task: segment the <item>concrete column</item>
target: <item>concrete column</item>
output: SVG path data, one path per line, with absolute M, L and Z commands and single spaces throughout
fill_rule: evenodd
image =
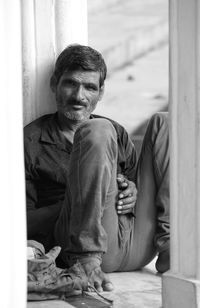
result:
M 200 98 L 199 94 L 200 84 L 200 0 L 170 0 L 170 95 L 171 139 L 171 245 L 171 270 L 163 276 L 163 307 L 168 308 L 193 308 L 200 307 Z
M 69 44 L 76 43 L 87 44 L 87 0 L 47 0 L 43 1 L 39 0 L 22 0 L 23 48 L 23 72 L 24 76 L 23 80 L 24 102 L 24 124 L 26 124 L 38 117 L 44 114 L 54 112 L 55 110 L 55 103 L 49 87 L 49 79 L 52 71 L 56 56 Z
M 1 141 L 0 160 L 1 164 L 0 179 L 1 216 L 0 231 L 0 241 L 1 249 L 0 258 L 1 270 L 0 287 L 1 293 L 0 306 L 4 308 L 18 307 L 22 308 L 26 308 L 26 281 L 27 277 L 26 270 L 26 235 L 25 202 L 24 175 L 23 150 L 23 130 L 22 107 L 22 67 L 21 58 L 22 54 L 21 49 L 21 28 L 20 1 L 16 0 L 0 0 L 0 38 L 1 44 L 0 53 L 1 65 L 0 84 L 1 102 L 0 121 Z

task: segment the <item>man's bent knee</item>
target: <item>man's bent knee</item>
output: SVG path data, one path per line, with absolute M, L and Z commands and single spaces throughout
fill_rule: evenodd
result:
M 107 119 L 95 118 L 96 119 L 91 119 L 86 121 L 80 125 L 76 132 L 75 137 L 75 139 L 81 137 L 82 140 L 85 137 L 87 137 L 87 141 L 91 143 L 94 147 L 95 144 L 99 145 L 103 148 L 103 145 L 108 143 L 111 139 L 117 143 L 117 134 L 115 129 L 111 122 Z

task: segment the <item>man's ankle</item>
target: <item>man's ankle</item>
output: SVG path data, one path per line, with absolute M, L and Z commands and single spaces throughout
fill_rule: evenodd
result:
M 102 258 L 102 254 L 100 253 L 84 253 L 82 254 L 70 254 L 68 257 L 69 263 L 70 261 L 72 265 L 78 263 L 81 265 L 84 270 L 86 275 L 88 278 L 90 286 L 94 287 L 97 291 L 101 292 L 102 291 L 111 291 L 113 290 L 113 286 L 107 274 L 104 273 L 101 268 Z
M 96 253 L 91 252 L 93 253 L 88 253 L 72 254 L 68 254 L 67 257 L 67 261 L 69 265 L 70 266 L 71 266 L 78 262 L 83 266 L 88 263 L 95 263 L 93 264 L 97 266 L 96 267 L 101 265 L 102 261 L 102 255 L 103 254 L 94 252 Z

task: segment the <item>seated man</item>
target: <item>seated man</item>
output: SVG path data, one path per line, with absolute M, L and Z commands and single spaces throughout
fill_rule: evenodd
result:
M 70 45 L 58 57 L 50 83 L 51 88 L 55 95 L 58 111 L 54 114 L 46 115 L 34 121 L 25 127 L 25 158 L 27 201 L 27 216 L 28 238 L 41 242 L 48 251 L 55 244 L 62 247 L 61 256 L 63 264 L 68 267 L 79 261 L 82 265 L 90 281 L 99 290 L 112 290 L 112 285 L 104 272 L 123 271 L 130 271 L 138 269 L 146 265 L 159 253 L 156 267 L 159 272 L 163 272 L 169 269 L 169 154 L 167 113 L 156 114 L 150 121 L 146 132 L 140 157 L 137 163 L 135 148 L 125 129 L 115 121 L 92 114 L 98 102 L 102 99 L 107 68 L 101 54 L 88 46 L 76 45 Z

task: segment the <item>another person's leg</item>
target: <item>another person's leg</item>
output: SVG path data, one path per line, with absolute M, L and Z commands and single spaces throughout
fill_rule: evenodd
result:
M 135 209 L 135 214 L 136 216 L 134 228 L 132 232 L 126 256 L 120 270 L 133 270 L 144 266 L 150 262 L 158 251 L 159 253 L 159 257 L 156 266 L 158 271 L 162 272 L 167 270 L 169 267 L 169 133 L 167 113 L 160 113 L 153 116 L 149 123 L 144 139 L 140 157 L 138 164 L 137 177 L 138 196 Z

